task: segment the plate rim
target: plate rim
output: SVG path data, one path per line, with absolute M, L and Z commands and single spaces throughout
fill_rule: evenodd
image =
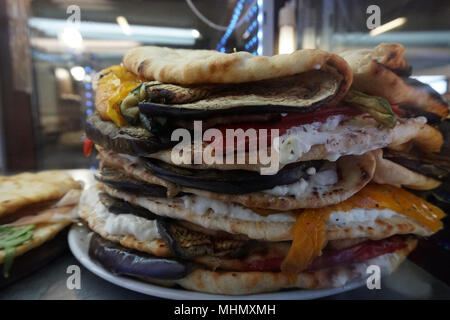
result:
M 137 292 L 154 297 L 178 300 L 306 300 L 326 297 L 337 294 L 356 289 L 364 285 L 365 279 L 356 280 L 347 284 L 342 287 L 312 290 L 304 289 L 263 293 L 247 295 L 225 295 L 205 293 L 187 290 L 180 288 L 173 288 L 156 285 L 128 277 L 115 275 L 104 268 L 89 257 L 86 246 L 80 239 L 83 231 L 87 234 L 93 231 L 84 226 L 74 224 L 71 228 L 68 235 L 68 241 L 71 252 L 80 263 L 91 272 L 103 279 L 118 286 Z

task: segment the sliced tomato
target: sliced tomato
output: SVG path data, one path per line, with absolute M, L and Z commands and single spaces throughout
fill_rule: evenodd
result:
M 232 129 L 234 130 L 241 129 L 245 131 L 249 129 L 255 129 L 257 132 L 257 141 L 253 141 L 247 137 L 245 143 L 245 150 L 249 150 L 249 145 L 255 146 L 259 146 L 259 130 L 263 129 L 267 129 L 267 146 L 270 146 L 272 141 L 271 130 L 275 129 L 279 130 L 278 134 L 280 136 L 286 133 L 288 129 L 293 127 L 316 122 L 324 122 L 331 116 L 341 115 L 352 116 L 361 114 L 360 110 L 344 105 L 340 105 L 338 106 L 321 108 L 313 112 L 303 113 L 291 113 L 281 117 L 280 121 L 270 122 L 243 122 L 218 126 L 216 128 L 221 131 L 224 141 L 223 145 L 225 154 L 226 150 L 226 129 Z M 235 141 L 233 144 L 235 148 L 233 151 L 237 150 Z

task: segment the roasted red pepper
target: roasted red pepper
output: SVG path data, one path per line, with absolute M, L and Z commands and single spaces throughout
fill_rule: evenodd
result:
M 84 138 L 84 142 L 83 151 L 85 157 L 89 157 L 92 151 L 93 143 L 93 141 L 88 138 Z

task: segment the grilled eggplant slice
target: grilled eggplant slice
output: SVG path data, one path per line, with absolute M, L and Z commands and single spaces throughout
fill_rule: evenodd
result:
M 177 257 L 184 259 L 190 259 L 194 257 L 206 255 L 213 256 L 218 256 L 239 257 L 245 254 L 253 243 L 253 241 L 242 240 L 231 237 L 217 237 L 189 229 L 179 224 L 175 220 L 161 218 L 157 220 L 157 225 L 159 233 Z
M 408 118 L 413 118 L 421 116 L 425 117 L 427 119 L 427 123 L 431 125 L 437 125 L 442 122 L 441 121 L 441 116 L 438 115 L 434 113 L 426 111 L 414 105 L 410 104 L 403 104 L 399 105 L 400 109 L 405 113 L 401 117 Z
M 331 101 L 339 90 L 339 81 L 335 75 L 319 70 L 315 70 L 299 74 L 273 79 L 238 84 L 183 86 L 153 82 L 149 82 L 146 86 L 147 100 L 139 102 L 139 111 L 150 117 L 156 117 L 202 119 L 224 114 L 255 113 L 306 112 L 310 112 Z
M 105 167 L 99 172 L 94 174 L 95 179 L 113 188 L 132 193 L 136 194 L 145 195 L 156 197 L 166 197 L 167 193 L 167 189 L 163 186 L 149 183 L 135 179 L 125 174 L 120 171 L 110 167 Z
M 97 234 L 93 234 L 90 241 L 89 252 L 89 256 L 100 263 L 106 269 L 114 274 L 132 276 L 142 278 L 149 278 L 165 280 L 170 280 L 183 278 L 188 272 L 188 266 L 180 261 L 173 259 L 158 258 L 149 254 L 128 249 L 108 240 L 106 240 Z
M 106 193 L 100 193 L 99 196 L 101 203 L 107 208 L 109 212 L 116 214 L 131 214 L 150 220 L 154 220 L 158 218 L 154 213 L 142 207 L 134 205 L 130 203 L 120 199 L 113 197 Z
M 98 113 L 94 113 L 88 117 L 85 130 L 87 137 L 94 141 L 97 144 L 107 149 L 120 153 L 135 155 L 145 155 L 162 150 L 168 149 L 177 143 L 154 135 L 143 127 L 131 126 L 118 127 L 112 121 L 105 121 L 101 119 Z
M 416 150 L 414 150 L 416 153 L 413 152 L 409 153 L 402 152 L 386 149 L 383 154 L 383 157 L 401 165 L 411 170 L 436 179 L 441 180 L 446 180 L 450 178 L 450 163 L 448 157 L 435 154 L 428 154 L 420 153 Z
M 440 103 L 444 104 L 448 104 L 446 102 L 440 94 L 429 85 L 418 80 L 413 78 L 407 77 L 406 79 L 404 76 L 403 81 L 407 84 L 413 86 L 420 90 L 429 95 L 433 98 Z
M 307 178 L 306 168 L 315 167 L 317 171 L 324 162 L 320 160 L 293 163 L 288 165 L 283 168 L 275 175 L 261 175 L 257 172 L 244 170 L 189 169 L 178 167 L 156 159 L 146 158 L 141 160 L 151 172 L 156 176 L 160 178 L 182 186 L 215 192 L 230 194 L 237 194 L 253 192 L 269 189 L 279 185 L 284 185 L 297 182 L 302 178 Z
M 443 121 L 448 115 L 448 105 L 444 98 L 436 91 L 432 87 L 413 78 L 402 78 L 406 85 L 410 86 L 419 91 L 423 94 L 420 101 L 413 101 L 409 106 L 413 105 L 413 107 L 421 109 L 425 111 L 424 116 L 426 116 L 430 123 L 437 123 L 434 117 L 428 117 L 426 113 L 433 113 L 439 116 Z M 408 114 L 408 111 L 405 112 Z

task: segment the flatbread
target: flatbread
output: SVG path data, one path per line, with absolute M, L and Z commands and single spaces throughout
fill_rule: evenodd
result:
M 103 186 L 103 190 L 112 196 L 129 202 L 147 209 L 156 214 L 165 217 L 184 220 L 195 224 L 207 229 L 220 230 L 230 233 L 244 235 L 251 239 L 269 241 L 287 241 L 293 239 L 292 229 L 295 222 L 295 215 L 292 215 L 292 219 L 285 219 L 285 221 L 274 220 L 270 216 L 260 216 L 258 219 L 246 220 L 242 217 L 237 218 L 213 213 L 209 211 L 202 215 L 190 209 L 186 208 L 182 199 L 176 198 L 170 199 L 139 196 L 124 192 L 105 186 Z M 414 234 L 423 236 L 427 236 L 433 233 L 427 228 L 422 226 L 417 222 L 403 215 L 399 215 L 388 218 L 378 217 L 373 223 L 369 223 L 359 220 L 345 225 L 336 223 L 335 221 L 329 220 L 326 227 L 326 240 L 334 240 L 358 238 L 367 238 L 376 240 L 386 238 L 395 234 Z
M 390 160 L 382 158 L 382 150 L 378 150 L 374 152 L 376 160 L 376 170 L 373 179 L 376 183 L 383 184 L 387 184 L 400 187 L 403 186 L 411 189 L 422 190 L 430 190 L 438 187 L 442 183 L 439 181 L 408 169 Z
M 350 50 L 342 52 L 339 55 L 347 61 L 353 71 L 354 77 L 352 87 L 360 91 L 387 99 L 392 104 L 408 104 L 413 105 L 423 110 L 437 114 L 443 118 L 447 117 L 449 112 L 446 102 L 441 98 L 415 86 L 408 84 L 398 73 L 402 74 L 408 68 L 408 64 L 404 57 L 404 48 L 400 44 L 390 43 L 383 43 L 372 49 Z
M 439 152 L 444 142 L 442 133 L 437 129 L 427 124 L 420 117 L 416 119 L 402 120 L 396 125 L 392 131 L 392 142 L 386 147 L 396 150 L 405 150 L 405 145 L 408 145 L 408 149 L 414 145 L 424 152 L 429 153 Z
M 123 62 L 126 69 L 148 80 L 156 80 L 161 82 L 187 85 L 213 83 L 240 83 L 271 79 L 294 75 L 312 70 L 320 70 L 332 73 L 342 77 L 340 88 L 335 97 L 335 101 L 339 101 L 347 92 L 352 81 L 352 72 L 343 59 L 334 54 L 319 50 L 300 50 L 288 55 L 278 55 L 270 57 L 262 56 L 256 56 L 246 52 L 239 52 L 227 54 L 211 50 L 173 49 L 164 47 L 148 46 L 135 48 L 128 51 L 123 58 Z
M 167 187 L 171 195 L 181 192 L 190 193 L 209 198 L 226 202 L 234 202 L 249 207 L 271 209 L 284 211 L 302 208 L 316 208 L 338 203 L 348 198 L 363 188 L 372 178 L 375 168 L 375 161 L 373 156 L 370 152 L 360 156 L 350 156 L 342 157 L 338 160 L 337 165 L 338 173 L 340 178 L 336 184 L 322 192 L 318 192 L 313 189 L 298 197 L 290 196 L 277 196 L 261 192 L 233 195 L 213 192 L 191 188 L 179 186 L 173 184 L 155 176 L 139 162 L 134 162 L 111 151 L 107 151 L 103 149 L 99 149 L 102 164 L 116 168 L 137 179 Z
M 141 241 L 132 235 L 112 235 L 107 233 L 104 229 L 105 223 L 104 219 L 97 216 L 91 204 L 84 202 L 82 197 L 78 209 L 81 218 L 86 222 L 90 229 L 106 239 L 120 244 L 125 247 L 152 254 L 161 257 L 167 257 L 171 256 L 171 251 L 162 238 L 158 238 L 151 240 Z M 93 188 L 88 190 L 94 192 Z M 96 197 L 97 202 L 101 200 Z
M 0 176 L 0 216 L 14 212 L 27 205 L 45 201 L 59 199 L 72 189 L 81 189 L 81 185 L 77 182 L 64 171 L 53 170 L 51 171 L 44 171 L 36 173 L 23 173 L 11 176 Z
M 386 275 L 392 273 L 401 263 L 406 257 L 417 246 L 417 240 L 411 238 L 407 240 L 407 246 L 392 253 L 384 255 L 359 263 L 320 270 L 313 272 L 304 272 L 299 274 L 293 278 L 285 274 L 278 272 L 218 272 L 198 269 L 179 280 L 164 283 L 167 285 L 172 284 L 177 284 L 186 289 L 190 290 L 215 294 L 238 295 L 244 295 L 278 291 L 284 289 L 302 288 L 305 289 L 317 289 L 324 288 L 341 287 L 356 279 L 363 279 L 367 277 L 367 267 L 371 265 L 376 265 L 380 267 L 382 275 Z
M 29 240 L 20 245 L 15 248 L 15 257 L 18 257 L 50 240 L 56 236 L 59 232 L 72 223 L 68 218 L 67 220 L 61 220 L 57 222 L 35 226 L 37 227 L 33 229 L 33 237 Z M 2 264 L 4 260 L 5 254 L 5 250 L 0 250 L 0 264 Z

